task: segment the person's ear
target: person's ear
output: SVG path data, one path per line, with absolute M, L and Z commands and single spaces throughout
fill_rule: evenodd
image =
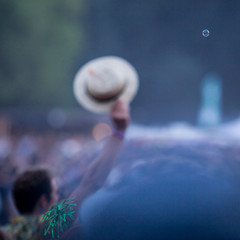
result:
M 40 198 L 38 202 L 38 207 L 39 205 L 40 212 L 42 212 L 48 209 L 49 205 L 49 202 L 44 194 L 40 197 Z

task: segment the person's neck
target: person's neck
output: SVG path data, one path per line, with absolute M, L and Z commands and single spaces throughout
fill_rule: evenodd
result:
M 32 213 L 28 215 L 34 216 L 38 216 L 42 214 L 43 212 L 42 208 L 38 206 L 36 206 L 32 212 Z

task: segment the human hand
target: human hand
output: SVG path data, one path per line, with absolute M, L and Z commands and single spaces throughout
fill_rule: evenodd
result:
M 125 132 L 129 124 L 130 121 L 129 104 L 120 99 L 119 99 L 114 102 L 110 111 L 110 115 L 113 125 L 115 129 L 120 131 Z

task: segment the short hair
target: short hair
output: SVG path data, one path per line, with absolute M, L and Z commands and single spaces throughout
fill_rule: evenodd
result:
M 45 195 L 48 201 L 50 202 L 51 200 L 52 184 L 51 186 L 52 174 L 46 169 L 41 169 L 35 169 L 27 170 L 22 173 L 18 176 L 14 182 L 13 187 L 13 196 L 16 206 L 18 210 L 21 214 L 31 214 L 33 211 L 38 201 L 42 195 Z

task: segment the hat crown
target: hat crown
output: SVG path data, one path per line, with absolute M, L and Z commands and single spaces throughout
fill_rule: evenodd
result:
M 87 87 L 89 94 L 93 97 L 97 99 L 101 99 L 113 97 L 117 95 L 123 90 L 125 83 L 125 82 L 124 78 L 122 78 L 113 73 L 114 72 L 107 68 L 102 68 L 104 69 L 89 69 L 89 77 L 87 81 Z
M 75 77 L 73 86 L 75 95 L 79 103 L 88 110 L 97 113 L 102 113 L 110 111 L 112 104 L 118 97 L 125 101 L 128 102 L 132 101 L 137 92 L 138 88 L 138 75 L 136 71 L 132 65 L 128 62 L 120 57 L 114 56 L 104 56 L 99 58 L 94 59 L 88 62 L 80 68 Z

